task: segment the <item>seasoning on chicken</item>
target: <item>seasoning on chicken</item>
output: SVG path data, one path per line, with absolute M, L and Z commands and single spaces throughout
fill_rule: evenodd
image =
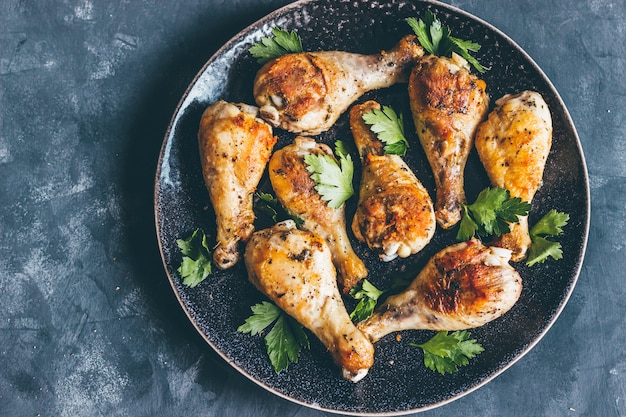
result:
M 524 91 L 518 94 L 505 96 L 496 101 L 496 107 L 479 127 L 477 131 L 475 144 L 481 161 L 493 185 L 509 190 L 511 197 L 518 197 L 530 204 L 541 184 L 545 166 L 552 145 L 552 121 L 549 107 L 538 92 Z M 519 222 L 510 225 L 510 233 L 502 235 L 493 242 L 494 245 L 510 249 L 513 253 L 512 260 L 517 262 L 525 259 L 527 251 L 531 245 L 527 216 L 521 216 Z
M 522 278 L 509 263 L 510 251 L 502 248 L 484 246 L 478 239 L 472 239 L 446 248 L 432 257 L 424 268 L 406 290 L 399 294 L 391 296 L 365 321 L 358 323 L 357 327 L 366 334 L 371 341 L 375 342 L 390 333 L 403 330 L 447 330 L 451 331 L 479 327 L 503 315 L 517 302 L 522 290 Z
M 329 206 L 315 189 L 315 183 L 311 177 L 304 160 L 306 154 L 324 154 L 332 156 L 332 151 L 328 146 L 306 137 L 297 137 L 292 144 L 276 151 L 272 156 L 269 163 L 269 175 L 271 183 L 277 198 L 283 207 L 291 214 L 303 220 L 302 229 L 314 232 L 326 240 L 330 248 L 334 264 L 338 272 L 339 283 L 342 291 L 347 292 L 363 278 L 367 276 L 368 272 L 363 262 L 353 250 L 346 230 L 345 209 L 345 203 L 336 209 Z
M 272 127 L 257 117 L 259 111 L 256 107 L 243 104 L 234 104 L 220 100 L 208 107 L 202 115 L 198 135 L 199 149 L 203 176 L 215 214 L 217 226 L 217 245 L 213 254 L 215 265 L 221 269 L 226 269 L 236 264 L 241 255 L 240 243 L 246 243 L 254 229 L 253 195 L 269 159 L 277 138 L 272 134 Z
M 336 282 L 336 274 L 331 257 L 331 253 L 326 241 L 313 232 L 298 230 L 291 219 L 271 227 L 254 233 L 247 246 L 244 257 L 250 282 L 288 314 L 314 333 L 327 348 L 337 365 L 341 367 L 344 378 L 357 382 L 367 374 L 374 361 L 374 349 L 371 343 L 353 324 L 347 312 Z
M 388 87 L 399 82 L 406 82 L 411 68 L 424 53 L 415 35 L 407 35 L 391 50 L 372 55 L 365 55 L 341 51 L 307 52 L 283 55 L 268 62 L 260 69 L 255 78 L 253 94 L 263 118 L 275 127 L 279 127 L 288 131 L 304 135 L 315 135 L 327 130 L 334 124 L 339 117 L 355 100 L 368 91 Z
M 398 257 L 405 258 L 422 250 L 433 237 L 436 227 L 432 201 L 427 191 L 400 155 L 385 154 L 383 144 L 362 118 L 364 114 L 381 107 L 379 103 L 371 100 L 353 107 L 350 111 L 350 126 L 362 163 L 362 171 L 358 207 L 352 223 L 353 234 L 361 241 L 366 242 L 369 247 L 377 252 L 383 261 L 390 261 Z
M 485 82 L 469 72 L 469 63 L 457 54 L 453 54 L 451 58 L 430 55 L 422 58 L 411 74 L 408 87 L 411 109 L 418 136 L 433 172 L 436 188 L 435 213 L 437 221 L 442 228 L 447 229 L 455 225 L 461 218 L 461 204 L 466 202 L 464 188 L 464 171 L 469 154 L 473 144 L 476 128 L 486 115 L 489 103 Z

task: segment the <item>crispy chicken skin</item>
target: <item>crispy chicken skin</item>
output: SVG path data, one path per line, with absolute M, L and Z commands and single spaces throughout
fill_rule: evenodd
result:
M 484 118 L 488 110 L 489 102 L 485 82 L 469 72 L 469 63 L 454 53 L 452 58 L 438 57 L 431 55 L 424 57 L 412 71 L 409 81 L 408 89 L 411 109 L 418 136 L 433 172 L 436 188 L 435 213 L 439 225 L 445 229 L 452 228 L 461 218 L 461 204 L 466 202 L 464 188 L 464 170 L 474 139 L 475 132 L 478 125 Z
M 392 332 L 411 329 L 422 330 L 460 330 L 481 326 L 503 315 L 516 303 L 521 293 L 522 285 L 522 278 L 509 263 L 510 251 L 501 248 L 485 247 L 477 238 L 447 247 L 433 257 L 406 290 L 399 294 L 391 296 L 378 307 L 372 316 L 356 326 L 367 335 L 373 343 Z
M 391 261 L 397 257 L 405 258 L 420 251 L 433 237 L 436 227 L 432 201 L 427 191 L 401 157 L 384 153 L 384 146 L 363 120 L 363 114 L 381 107 L 379 103 L 371 100 L 361 104 L 353 106 L 350 111 L 350 127 L 362 162 L 362 171 L 358 207 L 352 223 L 352 229 L 357 239 L 366 243 L 373 250 L 377 252 L 383 261 Z
M 538 92 L 525 91 L 518 94 L 505 96 L 496 101 L 496 107 L 489 115 L 488 119 L 479 126 L 476 136 L 476 149 L 493 185 L 509 190 L 512 197 L 518 197 L 530 203 L 541 185 L 545 165 L 552 145 L 552 122 L 549 108 Z M 517 262 L 524 260 L 531 243 L 527 216 L 521 216 L 519 223 L 511 224 L 511 232 L 496 239 L 492 244 L 513 250 L 512 260 Z
M 365 55 L 341 51 L 306 52 L 284 55 L 268 62 L 260 69 L 255 78 L 253 93 L 263 118 L 274 126 L 295 133 L 305 135 L 315 135 L 329 129 L 344 111 L 359 97 L 367 91 L 388 87 L 399 82 L 406 82 L 411 67 L 424 53 L 415 35 L 406 35 L 391 51 L 370 55 Z
M 354 326 L 346 310 L 337 286 L 335 269 L 332 262 L 330 250 L 325 240 L 315 233 L 299 230 L 291 219 L 271 227 L 254 233 L 247 246 L 244 257 L 250 282 L 288 314 L 314 333 L 327 348 L 334 360 L 341 368 L 345 378 L 356 382 L 365 376 L 374 361 L 374 348 L 367 338 Z
M 307 137 L 296 137 L 293 143 L 275 152 L 269 161 L 269 177 L 277 198 L 284 208 L 293 215 L 303 220 L 302 228 L 316 233 L 326 240 L 330 248 L 334 264 L 338 272 L 339 283 L 342 291 L 347 292 L 363 278 L 367 276 L 368 272 L 364 264 L 354 251 L 352 247 L 346 230 L 345 209 L 345 204 L 338 209 L 330 208 L 315 189 L 315 183 L 307 170 L 303 157 L 307 154 L 322 154 L 333 155 L 330 147 Z
M 213 256 L 215 264 L 219 269 L 226 269 L 232 266 L 239 260 L 241 253 L 240 243 L 246 243 L 254 229 L 253 195 L 268 161 L 277 137 L 273 136 L 271 126 L 256 116 L 258 108 L 244 104 L 234 104 L 219 100 L 208 107 L 202 115 L 198 135 L 199 149 L 203 176 L 215 214 L 217 226 L 217 244 Z

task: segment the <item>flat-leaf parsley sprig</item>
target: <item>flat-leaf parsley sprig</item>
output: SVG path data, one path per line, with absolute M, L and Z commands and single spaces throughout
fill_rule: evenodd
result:
M 298 217 L 291 214 L 282 206 L 276 197 L 272 194 L 264 192 L 255 193 L 254 208 L 272 219 L 274 223 L 288 219 L 290 219 L 294 221 L 298 227 L 302 225 L 304 221 Z
M 357 151 L 351 142 L 346 142 L 342 140 L 336 140 L 335 143 L 335 153 L 339 158 L 346 157 Z
M 384 291 L 377 289 L 372 283 L 366 279 L 364 279 L 351 289 L 349 293 L 354 299 L 359 300 L 353 311 L 349 314 L 353 322 L 359 322 L 364 320 L 371 316 L 377 304 L 378 299 L 383 295 Z
M 531 208 L 531 204 L 523 201 L 519 197 L 511 198 L 508 190 L 497 187 L 492 188 L 488 187 L 479 193 L 474 203 L 470 204 L 462 204 L 463 210 L 463 214 L 457 235 L 457 240 L 462 241 L 466 241 L 475 236 L 483 237 L 496 236 L 510 232 L 509 223 L 517 223 L 519 220 L 519 216 L 527 216 Z
M 279 28 L 272 28 L 272 37 L 262 37 L 260 41 L 252 45 L 249 49 L 250 54 L 255 58 L 259 64 L 263 64 L 274 58 L 290 53 L 298 53 L 303 51 L 302 41 L 299 35 L 294 31 L 289 32 Z
M 529 250 L 526 264 L 529 266 L 544 262 L 550 257 L 556 260 L 562 259 L 563 256 L 562 251 L 561 244 L 547 239 L 547 237 L 559 236 L 563 233 L 563 227 L 566 226 L 569 220 L 569 215 L 552 209 L 544 216 L 531 228 L 529 233 L 531 238 L 532 244 Z
M 404 128 L 403 115 L 395 113 L 394 109 L 388 106 L 383 106 L 382 109 L 374 109 L 363 114 L 362 117 L 365 123 L 370 125 L 370 130 L 376 134 L 378 139 L 385 144 L 384 148 L 385 154 L 405 155 L 409 145 L 404 133 Z
M 421 348 L 424 353 L 424 365 L 428 368 L 441 374 L 452 373 L 458 371 L 459 366 L 464 366 L 468 364 L 470 360 L 485 350 L 475 339 L 470 339 L 470 333 L 466 330 L 449 333 L 446 331 L 440 331 L 434 336 L 426 342 L 421 344 L 410 343 L 410 346 Z
M 469 52 L 476 52 L 480 49 L 480 45 L 474 42 L 468 40 L 464 40 L 451 36 L 451 31 L 449 27 L 442 24 L 440 20 L 428 9 L 423 18 L 418 19 L 411 17 L 406 19 L 407 22 L 417 36 L 421 46 L 428 52 L 433 55 L 440 56 L 447 56 L 453 52 L 457 53 L 465 59 L 478 71 L 482 73 L 487 70 Z
M 269 330 L 264 339 L 267 352 L 274 370 L 277 372 L 287 369 L 290 363 L 297 363 L 302 349 L 309 349 L 310 346 L 307 334 L 302 326 L 294 319 L 288 315 L 273 303 L 264 301 L 251 307 L 253 314 L 245 320 L 245 323 L 238 327 L 237 331 L 241 333 L 255 335 L 259 334 L 272 325 L 270 332 Z
M 182 261 L 180 266 L 177 270 L 183 279 L 183 284 L 192 288 L 196 286 L 205 279 L 212 273 L 212 263 L 211 250 L 208 242 L 208 238 L 202 229 L 198 228 L 193 232 L 191 236 L 186 239 L 177 239 L 176 242 L 183 255 Z
M 383 289 L 379 289 L 372 284 L 369 280 L 364 279 L 352 288 L 349 293 L 358 303 L 350 314 L 350 318 L 355 322 L 363 321 L 372 315 L 378 302 L 391 293 L 397 292 L 409 286 L 412 281 L 414 275 L 411 271 L 410 275 L 396 277 L 389 288 Z
M 352 158 L 350 154 L 345 152 L 345 146 L 336 147 L 336 152 L 339 162 L 333 156 L 325 154 L 315 154 L 309 153 L 304 156 L 304 160 L 313 180 L 316 183 L 315 188 L 320 195 L 323 201 L 327 201 L 329 207 L 337 209 L 354 194 L 353 182 L 354 166 Z

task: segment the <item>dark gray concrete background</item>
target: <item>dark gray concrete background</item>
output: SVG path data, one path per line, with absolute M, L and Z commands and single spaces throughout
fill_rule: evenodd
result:
M 180 0 L 176 1 L 80 0 L 38 1 L 4 0 L 0 3 L 0 416 L 289 416 L 308 417 L 328 415 L 275 397 L 235 372 L 207 346 L 183 314 L 166 280 L 157 248 L 153 218 L 153 179 L 161 142 L 174 108 L 192 78 L 216 49 L 241 29 L 289 1 L 281 0 Z M 529 354 L 489 384 L 455 402 L 420 415 L 427 417 L 458 416 L 626 416 L 626 251 L 623 238 L 626 234 L 626 3 L 622 0 L 543 1 L 539 0 L 458 0 L 447 1 L 497 26 L 521 45 L 549 76 L 567 104 L 582 141 L 590 175 L 592 202 L 592 223 L 587 254 L 577 286 L 565 310 L 550 332 Z

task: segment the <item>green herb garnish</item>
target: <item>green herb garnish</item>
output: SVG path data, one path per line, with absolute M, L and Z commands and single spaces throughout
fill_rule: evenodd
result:
M 526 264 L 529 266 L 544 262 L 550 257 L 556 260 L 562 259 L 563 255 L 560 243 L 548 240 L 547 237 L 557 236 L 563 233 L 562 228 L 569 222 L 569 215 L 552 209 L 533 226 L 530 230 L 530 235 L 532 243 L 528 253 Z
M 190 287 L 194 287 L 204 280 L 206 277 L 212 273 L 211 252 L 207 237 L 202 229 L 196 229 L 190 237 L 186 239 L 179 239 L 175 241 L 184 255 L 180 266 L 177 270 L 183 279 L 183 284 Z
M 394 110 L 388 106 L 383 106 L 382 109 L 374 109 L 363 114 L 362 118 L 370 127 L 371 131 L 375 133 L 378 139 L 385 144 L 384 148 L 385 154 L 405 155 L 409 145 L 408 141 L 404 134 L 404 126 L 402 113 L 398 116 Z
M 261 192 L 255 194 L 258 199 L 254 204 L 255 209 L 271 218 L 276 223 L 283 220 L 290 219 L 295 222 L 297 227 L 299 227 L 305 222 L 297 216 L 292 215 L 283 207 L 275 196 L 269 193 Z
M 245 320 L 245 323 L 238 327 L 237 331 L 246 334 L 256 335 L 262 332 L 271 325 L 271 329 L 264 338 L 267 352 L 274 370 L 277 372 L 287 369 L 290 363 L 297 363 L 302 348 L 309 348 L 309 344 L 308 337 L 302 325 L 275 305 L 266 301 L 264 301 L 251 307 L 253 314 Z
M 488 187 L 480 192 L 475 202 L 469 205 L 462 204 L 463 210 L 463 215 L 457 235 L 457 240 L 461 241 L 465 241 L 470 239 L 476 235 L 480 237 L 495 236 L 510 232 L 509 223 L 515 223 L 519 221 L 519 216 L 527 216 L 532 206 L 527 202 L 523 202 L 519 197 L 511 198 L 508 190 L 501 188 L 490 188 Z
M 298 53 L 303 51 L 301 37 L 294 31 L 289 32 L 285 30 L 277 28 L 272 28 L 272 37 L 262 37 L 260 42 L 253 44 L 249 49 L 250 54 L 255 58 L 259 64 L 263 64 L 274 58 L 290 53 Z
M 304 159 L 307 166 L 307 170 L 311 173 L 311 177 L 316 184 L 315 189 L 321 196 L 322 200 L 328 202 L 329 207 L 337 209 L 354 194 L 353 184 L 352 183 L 354 167 L 350 153 L 337 152 L 339 162 L 331 156 L 326 154 L 305 154 Z
M 343 158 L 341 157 L 346 157 L 352 153 L 353 152 L 355 152 L 355 150 L 351 143 L 340 140 L 336 140 L 338 141 L 335 141 L 335 153 L 338 157 Z
M 441 374 L 452 373 L 458 371 L 459 366 L 464 366 L 469 363 L 469 359 L 473 358 L 485 350 L 475 339 L 469 339 L 470 335 L 469 331 L 457 331 L 450 333 L 447 331 L 439 331 L 436 335 L 426 342 L 422 344 L 417 344 L 411 343 L 410 346 L 421 348 L 424 353 L 424 365 L 428 368 Z
M 442 24 L 440 20 L 429 10 L 427 10 L 423 19 L 418 19 L 411 17 L 406 19 L 406 21 L 416 34 L 421 45 L 426 51 L 433 55 L 440 56 L 448 56 L 453 52 L 457 53 L 465 59 L 478 71 L 482 73 L 486 70 L 469 52 L 476 52 L 480 49 L 480 45 L 474 42 L 468 40 L 464 40 L 451 36 L 451 31 L 449 27 Z
M 355 299 L 359 300 L 353 311 L 349 314 L 353 322 L 358 322 L 367 319 L 373 312 L 379 298 L 384 292 L 378 289 L 365 278 L 350 290 L 349 294 Z

